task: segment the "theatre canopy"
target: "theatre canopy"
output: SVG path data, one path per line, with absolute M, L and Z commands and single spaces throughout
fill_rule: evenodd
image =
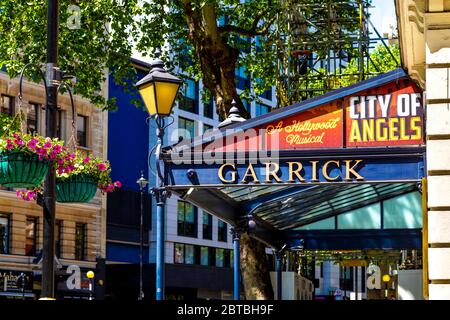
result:
M 163 156 L 167 174 L 165 183 L 171 191 L 233 225 L 237 225 L 250 217 L 258 223 L 253 234 L 268 244 L 275 246 L 291 238 L 295 238 L 299 227 L 338 215 L 344 212 L 417 190 L 424 175 L 424 113 L 422 91 L 401 68 L 390 72 L 269 113 L 246 121 L 237 123 L 179 143 L 163 150 Z

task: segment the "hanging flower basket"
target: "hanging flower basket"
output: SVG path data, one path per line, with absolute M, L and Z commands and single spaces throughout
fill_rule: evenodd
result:
M 67 203 L 86 203 L 90 201 L 95 196 L 98 186 L 97 182 L 92 175 L 85 174 L 78 174 L 76 175 L 71 175 L 66 178 L 57 178 L 56 189 L 56 197 L 58 202 Z
M 43 159 L 39 159 L 38 155 L 34 153 L 28 153 L 20 151 L 6 151 L 6 150 L 0 153 L 0 185 L 11 188 L 24 188 L 31 189 L 40 185 L 43 181 L 47 173 L 49 166 L 48 162 Z

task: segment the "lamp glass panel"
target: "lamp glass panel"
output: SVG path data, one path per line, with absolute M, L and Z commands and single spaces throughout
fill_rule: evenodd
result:
M 146 85 L 138 89 L 141 95 L 147 109 L 150 115 L 155 115 L 157 112 L 155 97 L 154 88 L 153 82 L 148 85 Z
M 156 95 L 158 106 L 158 115 L 170 115 L 172 108 L 174 102 L 177 94 L 178 89 L 180 85 L 175 83 L 160 82 L 156 82 Z

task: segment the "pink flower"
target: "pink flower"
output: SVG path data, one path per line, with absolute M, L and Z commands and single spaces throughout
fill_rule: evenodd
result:
M 43 147 L 43 148 L 48 149 L 52 147 L 52 143 L 50 138 L 47 138 L 45 143 Z
M 115 183 L 114 181 L 114 186 L 118 188 L 121 188 L 122 185 L 120 181 L 116 181 Z
M 28 143 L 28 146 L 29 148 L 34 150 L 36 147 L 38 142 L 39 141 L 35 139 L 31 139 Z
M 83 161 L 85 163 L 87 163 L 91 160 L 90 157 L 86 157 Z
M 64 169 L 60 167 L 59 169 L 58 167 L 58 174 L 60 174 L 60 176 L 63 172 L 64 174 Z
M 59 166 L 63 165 L 64 161 L 64 159 L 60 158 L 58 158 L 57 161 L 58 165 L 61 165 Z
M 7 144 L 6 148 L 9 150 L 13 149 L 14 147 L 14 145 L 13 145 L 11 140 L 9 139 L 7 139 Z
M 53 152 L 56 154 L 58 154 L 62 151 L 62 147 L 59 145 L 55 145 L 53 148 Z
M 105 171 L 106 169 L 106 165 L 104 163 L 101 163 L 97 164 L 98 169 L 101 171 Z
M 25 144 L 24 141 L 19 138 L 16 138 L 14 141 L 15 144 L 21 146 L 23 146 Z

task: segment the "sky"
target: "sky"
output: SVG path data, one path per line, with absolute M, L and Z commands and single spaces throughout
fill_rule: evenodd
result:
M 396 24 L 396 16 L 395 9 L 394 0 L 372 0 L 372 6 L 375 8 L 370 8 L 369 12 L 371 13 L 370 19 L 381 35 L 388 29 L 389 23 L 393 23 Z

